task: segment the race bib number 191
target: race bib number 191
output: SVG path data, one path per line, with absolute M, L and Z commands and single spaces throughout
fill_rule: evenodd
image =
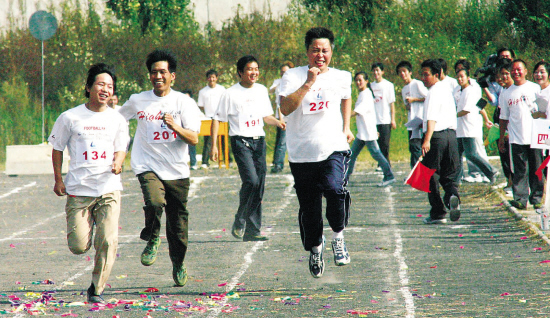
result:
M 254 114 L 249 114 L 239 113 L 239 127 L 241 130 L 245 130 L 254 128 L 263 127 L 263 123 L 262 119 L 258 116 Z
M 314 92 L 308 92 L 304 98 L 302 102 L 302 110 L 304 115 L 314 114 L 318 113 L 323 112 L 328 109 L 329 105 L 329 101 L 326 97 L 326 93 L 322 90 Z

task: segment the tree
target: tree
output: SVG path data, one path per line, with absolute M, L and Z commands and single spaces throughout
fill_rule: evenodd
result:
M 376 11 L 385 11 L 393 2 L 393 0 L 302 0 L 305 6 L 311 8 L 319 7 L 320 8 L 324 8 L 329 12 L 337 12 L 345 16 L 352 25 L 360 25 L 362 29 L 372 29 L 375 23 Z
M 131 24 L 139 24 L 142 34 L 155 29 L 162 31 L 166 31 L 191 24 L 195 24 L 191 11 L 187 7 L 191 0 L 108 0 L 106 4 L 108 8 L 112 10 L 117 18 L 128 22 Z
M 502 0 L 500 7 L 507 21 L 511 23 L 524 39 L 533 41 L 538 47 L 550 48 L 550 43 L 547 39 L 547 36 L 550 32 L 550 18 L 548 14 L 550 11 L 550 1 L 538 0 Z

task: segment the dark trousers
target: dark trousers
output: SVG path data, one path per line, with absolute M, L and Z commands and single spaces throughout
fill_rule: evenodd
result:
M 410 160 L 410 164 L 411 170 L 415 165 L 421 156 L 422 154 L 422 139 L 420 138 L 415 138 L 411 139 L 412 133 L 412 131 L 408 131 L 409 141 Z
M 346 188 L 347 183 L 346 174 L 348 168 L 350 157 L 350 151 L 344 152 L 335 152 L 329 156 L 326 160 L 320 162 L 294 163 L 289 164 L 295 181 L 294 185 L 299 203 L 299 212 L 298 217 L 300 229 L 301 240 L 306 251 L 311 251 L 312 247 L 321 245 L 323 232 L 322 197 L 326 197 L 326 217 L 331 227 L 334 232 L 340 232 L 347 226 L 350 213 L 350 208 L 351 200 L 349 192 Z
M 211 136 L 204 136 L 203 139 L 203 143 L 202 160 L 201 164 L 209 165 L 209 160 L 211 145 Z
M 286 131 L 278 127 L 277 128 L 276 139 L 275 143 L 273 159 L 273 164 L 275 168 L 279 169 L 283 169 L 286 151 Z
M 512 183 L 514 198 L 514 200 L 518 201 L 525 205 L 529 202 L 534 205 L 535 204 L 541 203 L 544 190 L 544 181 L 538 179 L 535 173 L 538 168 L 542 163 L 543 158 L 541 149 L 535 149 L 530 147 L 530 145 L 520 145 L 511 143 L 512 173 Z
M 145 215 L 145 228 L 141 231 L 140 238 L 147 241 L 153 238 L 158 238 L 160 233 L 161 221 L 162 214 L 164 209 L 166 213 L 166 233 L 169 246 L 169 253 L 171 261 L 176 264 L 181 264 L 184 260 L 188 244 L 188 221 L 189 213 L 186 207 L 187 203 L 190 183 L 189 178 L 174 180 L 162 180 L 153 172 L 145 172 L 137 176 L 140 183 L 145 203 L 144 209 Z
M 509 143 L 507 138 L 506 137 L 505 149 L 504 153 L 499 151 L 499 155 L 502 167 L 503 172 L 507 180 L 508 179 L 512 177 L 511 165 L 510 150 L 510 148 Z M 498 148 L 499 139 L 495 140 Z
M 389 153 L 390 142 L 391 132 L 391 124 L 379 124 L 381 125 L 377 125 L 377 130 L 379 134 L 378 143 L 380 150 L 384 156 L 390 164 Z
M 430 151 L 424 157 L 422 163 L 427 167 L 431 169 L 436 169 L 436 171 L 430 180 L 430 193 L 428 193 L 428 198 L 431 206 L 430 215 L 431 219 L 440 219 L 445 217 L 446 210 L 449 206 L 450 197 L 455 194 L 459 199 L 457 176 L 461 164 L 459 156 L 457 139 L 455 130 L 447 129 L 446 130 L 434 132 L 430 141 Z M 445 192 L 443 200 L 441 198 L 439 187 L 440 183 Z
M 231 145 L 234 157 L 237 164 L 242 184 L 239 194 L 239 207 L 235 215 L 234 226 L 245 230 L 245 235 L 259 235 L 261 227 L 262 205 L 262 200 L 264 192 L 266 171 L 266 146 L 264 137 L 254 138 L 238 136 L 231 136 Z

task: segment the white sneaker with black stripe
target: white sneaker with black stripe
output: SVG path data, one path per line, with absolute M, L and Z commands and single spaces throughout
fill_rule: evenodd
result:
M 332 240 L 332 248 L 334 256 L 334 261 L 337 266 L 341 266 L 346 265 L 350 263 L 350 256 L 346 246 L 345 241 L 343 238 L 337 238 Z

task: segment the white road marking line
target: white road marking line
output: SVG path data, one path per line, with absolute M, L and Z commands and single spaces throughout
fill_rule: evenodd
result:
M 27 233 L 27 232 L 43 225 L 47 223 L 52 220 L 65 215 L 65 212 L 62 212 L 55 215 L 45 219 L 40 222 L 36 223 L 33 225 L 29 227 L 24 230 L 14 233 L 10 236 L 5 238 L 0 238 L 0 242 L 5 241 L 12 240 Z
M 25 188 L 31 187 L 36 185 L 38 183 L 34 182 L 31 182 L 31 183 L 24 185 L 25 186 L 15 188 L 9 192 L 8 192 L 4 194 L 0 195 L 0 199 L 2 199 L 13 194 L 17 193 L 21 190 Z
M 230 281 L 226 286 L 226 293 L 229 292 L 235 288 L 239 282 L 240 278 L 245 274 L 248 268 L 249 268 L 253 261 L 252 257 L 255 253 L 266 241 L 262 241 L 255 243 L 249 252 L 245 253 L 244 260 L 238 272 L 232 277 Z M 290 196 L 293 186 L 293 179 L 291 175 L 285 175 L 290 184 L 286 188 L 283 195 L 284 201 L 281 205 L 279 209 L 274 213 L 273 217 L 274 221 L 283 211 L 289 205 L 291 196 Z M 224 298 L 221 302 L 220 306 L 213 309 L 208 318 L 213 318 L 218 316 L 221 312 L 227 302 L 227 298 Z M 271 232 L 273 228 L 269 227 L 265 232 Z
M 395 246 L 395 250 L 393 254 L 398 263 L 399 267 L 399 271 L 398 271 L 400 282 L 401 288 L 399 289 L 405 301 L 406 318 L 415 318 L 415 308 L 414 299 L 412 295 L 408 286 L 409 284 L 408 272 L 407 271 L 408 267 L 405 261 L 405 259 L 402 253 L 403 249 L 403 242 L 400 229 L 399 230 L 393 221 L 390 227 L 394 228 Z M 388 187 L 386 191 L 388 194 L 388 200 L 391 218 L 393 220 L 395 216 L 394 202 L 393 198 L 394 192 L 391 187 Z

